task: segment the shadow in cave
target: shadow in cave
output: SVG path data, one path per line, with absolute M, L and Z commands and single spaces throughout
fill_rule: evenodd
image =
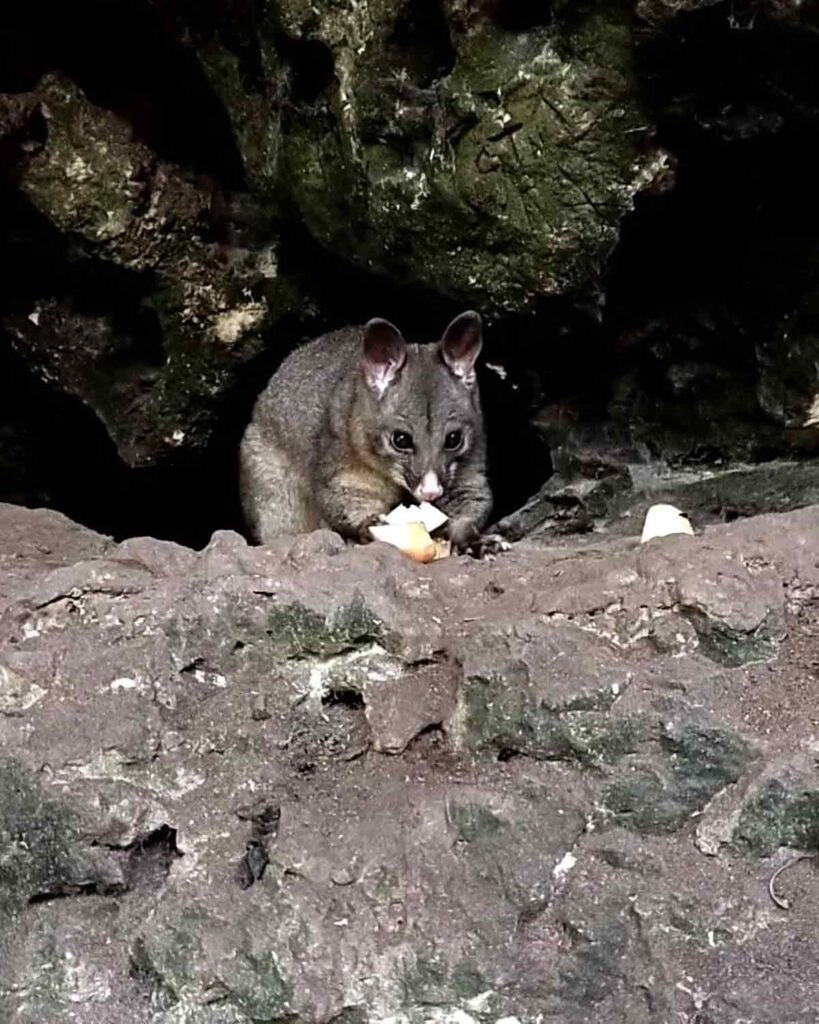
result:
M 236 523 L 236 513 L 222 481 L 214 486 L 211 452 L 175 454 L 173 461 L 158 467 L 132 468 L 120 456 L 103 423 L 84 401 L 50 385 L 46 366 L 61 359 L 60 344 L 83 343 L 87 361 L 80 367 L 69 352 L 66 388 L 101 399 L 100 408 L 109 408 L 132 393 L 136 380 L 148 390 L 165 357 L 159 325 L 145 298 L 153 286 L 150 277 L 81 253 L 16 191 L 0 186 L 0 260 L 6 270 L 0 282 L 0 304 L 6 324 L 0 335 L 0 500 L 53 508 L 85 525 L 119 539 L 136 534 L 149 534 L 198 546 L 207 541 L 214 527 Z M 27 324 L 34 308 L 53 301 L 62 303 L 60 317 L 78 316 L 78 332 L 98 322 L 110 324 L 111 333 L 100 338 L 78 334 L 40 338 L 42 378 L 27 363 L 11 332 Z
M 151 5 L 141 0 L 120 0 L 115 5 L 101 0 L 85 0 L 67 5 L 46 0 L 31 0 L 24 4 L 14 4 L 0 16 L 0 92 L 14 93 L 32 90 L 43 75 L 54 72 L 75 81 L 93 104 L 113 111 L 131 123 L 135 135 L 161 157 L 198 173 L 210 174 L 225 187 L 240 190 L 245 187 L 245 173 L 227 113 L 206 76 L 193 48 L 179 41 L 183 35 L 206 38 L 215 31 L 207 16 L 214 4 Z M 227 41 L 238 51 L 246 82 L 262 76 L 251 45 L 239 32 L 239 21 L 231 27 L 227 20 Z
M 448 321 L 465 308 L 430 291 L 398 285 L 354 267 L 321 249 L 301 228 L 284 228 L 282 273 L 297 278 L 311 298 L 277 323 L 273 342 L 261 354 L 237 370 L 235 383 L 214 412 L 218 424 L 205 450 L 175 453 L 166 464 L 132 469 L 121 459 L 103 424 L 82 401 L 59 392 L 35 376 L 12 345 L 10 337 L 0 334 L 0 404 L 5 411 L 0 441 L 0 500 L 54 508 L 87 526 L 120 539 L 146 534 L 200 548 L 217 528 L 243 531 L 237 491 L 239 442 L 256 397 L 288 350 L 327 330 L 381 316 L 394 321 L 410 341 L 428 342 L 439 336 Z M 519 364 L 530 343 L 523 321 L 514 328 L 507 324 L 500 332 L 487 323 L 483 363 L 498 367 L 503 376 L 483 365 L 479 373 L 488 435 L 490 473 L 498 517 L 518 507 L 552 471 L 547 446 L 529 421 L 538 393 L 536 382 Z M 16 271 L 0 297 L 5 309 L 25 315 L 42 295 L 68 293 L 81 304 L 83 295 L 95 308 L 129 326 L 128 310 L 139 312 L 141 288 L 132 275 L 92 260 L 71 263 L 63 250 L 64 239 L 45 221 L 27 219 L 25 204 L 15 208 L 29 245 L 14 245 L 15 231 L 4 234 Z M 137 346 L 131 358 L 147 359 Z
M 603 329 L 610 343 L 612 380 L 633 376 L 622 407 L 608 405 L 609 414 L 638 427 L 652 456 L 697 464 L 737 459 L 764 460 L 789 452 L 792 441 L 784 435 L 780 413 L 764 395 L 766 362 L 776 363 L 774 373 L 782 383 L 811 368 L 798 355 L 797 331 L 814 334 L 809 297 L 819 285 L 819 200 L 809 158 L 819 141 L 819 36 L 806 28 L 768 17 L 753 5 L 723 2 L 673 17 L 663 31 L 637 32 L 636 64 L 645 104 L 657 126 L 657 141 L 674 157 L 673 186 L 640 195 L 622 225 L 619 243 L 609 261 Z
M 188 453 L 161 467 L 131 468 L 121 460 L 103 424 L 82 401 L 54 390 L 33 374 L 0 331 L 0 404 L 4 413 L 0 425 L 0 500 L 33 507 L 46 507 L 60 511 L 76 522 L 120 540 L 133 536 L 149 535 L 197 547 L 205 545 L 215 528 L 238 528 L 238 507 L 223 479 L 213 472 L 214 461 L 210 453 Z

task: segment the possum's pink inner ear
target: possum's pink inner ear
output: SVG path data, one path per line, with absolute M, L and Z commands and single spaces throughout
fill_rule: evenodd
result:
M 475 364 L 482 347 L 482 322 L 479 314 L 468 310 L 453 320 L 446 329 L 440 344 L 442 358 L 452 374 L 470 386 L 475 382 Z
M 395 326 L 383 319 L 372 319 L 364 327 L 363 336 L 362 369 L 368 385 L 380 398 L 397 376 L 406 361 L 406 344 L 401 334 Z

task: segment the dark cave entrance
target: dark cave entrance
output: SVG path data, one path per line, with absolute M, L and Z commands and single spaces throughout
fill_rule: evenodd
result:
M 288 350 L 303 341 L 329 330 L 380 315 L 397 323 L 409 341 L 430 342 L 462 308 L 436 295 L 379 280 L 320 250 L 308 237 L 292 228 L 286 249 L 294 266 L 312 265 L 321 287 L 316 302 L 322 318 L 297 313 L 277 327 L 275 343 L 237 372 L 235 385 L 214 410 L 215 425 L 210 443 L 200 450 L 176 452 L 164 464 L 133 468 L 124 463 L 100 419 L 81 400 L 61 393 L 35 376 L 14 348 L 9 335 L 0 334 L 0 500 L 35 507 L 49 507 L 117 540 L 144 534 L 198 548 L 206 544 L 215 530 L 230 529 L 245 533 L 238 497 L 238 446 L 255 398 Z M 479 375 L 487 432 L 489 468 L 498 519 L 519 507 L 552 473 L 552 464 L 547 443 L 531 421 L 540 396 L 539 377 L 526 367 L 528 343 L 523 320 L 520 324 L 485 325 L 485 345 Z
M 0 340 L 0 404 L 4 411 L 0 427 L 0 500 L 32 507 L 49 507 L 82 524 L 120 540 L 144 534 L 198 548 L 206 544 L 215 529 L 230 529 L 245 532 L 238 500 L 238 445 L 245 419 L 250 413 L 254 387 L 267 380 L 250 375 L 226 406 L 212 443 L 203 451 L 189 453 L 159 467 L 131 468 L 122 461 L 104 427 L 92 411 L 78 399 L 60 394 L 32 374 L 6 341 Z M 495 517 L 506 515 L 525 501 L 552 472 L 547 445 L 522 413 L 519 385 L 484 368 L 482 385 L 489 441 L 490 475 L 495 496 Z M 257 365 L 271 362 L 269 357 L 260 359 Z

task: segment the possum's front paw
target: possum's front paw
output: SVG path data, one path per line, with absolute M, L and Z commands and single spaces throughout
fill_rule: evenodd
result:
M 378 525 L 383 523 L 383 517 L 379 514 L 375 514 L 366 518 L 359 526 L 357 532 L 357 542 L 364 544 L 370 543 L 374 540 L 370 531 L 370 527 Z
M 455 553 L 468 554 L 477 558 L 482 558 L 488 555 L 493 555 L 510 548 L 509 543 L 498 534 L 482 534 L 472 520 L 466 519 L 455 519 L 449 525 L 449 538 Z
M 472 519 L 464 518 L 454 518 L 448 525 L 447 532 L 454 553 L 463 553 L 469 550 L 470 546 L 479 538 L 480 532 Z
M 481 534 L 470 546 L 469 553 L 478 558 L 482 558 L 488 556 L 493 556 L 502 552 L 510 550 L 511 544 L 499 534 Z

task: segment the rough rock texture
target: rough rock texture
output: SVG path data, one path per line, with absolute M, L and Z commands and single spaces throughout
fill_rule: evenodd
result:
M 818 889 L 813 861 L 797 861 L 773 883 L 784 910 L 768 896 L 768 879 L 796 851 L 819 851 L 819 775 L 816 770 L 819 505 L 639 545 L 633 537 L 561 547 L 524 542 L 490 564 L 457 559 L 419 568 L 381 545 L 348 550 L 333 534 L 318 534 L 262 550 L 222 532 L 201 552 L 146 538 L 116 544 L 53 513 L 0 506 L 0 914 L 0 1017 L 13 1023 L 246 1024 L 281 1020 L 319 1022 L 689 1022 L 785 1024 L 815 1020 Z
M 275 239 L 254 253 L 235 246 L 218 245 L 208 234 L 212 200 L 210 189 L 187 178 L 135 138 L 129 126 L 114 114 L 93 105 L 71 81 L 49 75 L 25 99 L 25 130 L 32 148 L 19 186 L 33 213 L 11 229 L 36 234 L 26 242 L 33 260 L 46 244 L 35 232 L 46 222 L 69 240 L 64 258 L 74 282 L 59 279 L 66 269 L 54 255 L 41 271 L 38 294 L 3 314 L 15 347 L 43 377 L 90 406 L 103 422 L 123 459 L 131 465 L 153 460 L 166 449 L 201 444 L 214 425 L 204 415 L 235 372 L 235 364 L 260 349 L 260 327 L 272 315 L 261 289 L 276 273 Z M 113 298 L 91 284 L 82 295 L 82 278 L 94 274 L 133 294 Z
M 288 186 L 308 228 L 326 247 L 351 254 L 367 266 L 428 285 L 488 312 L 525 309 L 544 296 L 587 290 L 595 285 L 601 259 L 617 240 L 621 217 L 631 208 L 634 195 L 661 173 L 665 158 L 645 144 L 644 116 L 634 86 L 633 53 L 628 11 L 612 4 L 542 5 L 537 13 L 455 0 L 443 5 L 387 0 L 319 7 L 296 0 L 279 3 L 280 27 L 295 44 L 324 48 L 335 76 L 317 102 L 287 124 L 283 152 Z
M 659 503 L 670 503 L 681 509 L 698 526 L 775 511 L 783 512 L 819 503 L 819 462 L 777 460 L 754 465 L 741 465 L 722 470 L 678 471 L 657 472 L 656 468 L 567 455 L 564 450 L 557 450 L 555 474 L 522 506 L 498 521 L 492 528 L 512 540 L 531 537 L 585 533 L 633 534 L 642 523 L 650 506 Z

